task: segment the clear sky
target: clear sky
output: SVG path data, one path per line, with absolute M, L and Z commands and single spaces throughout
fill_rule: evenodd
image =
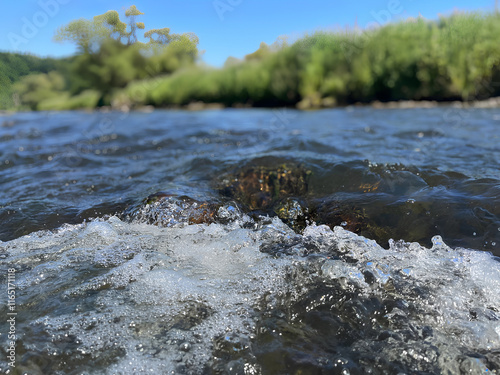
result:
M 221 66 L 228 56 L 241 57 L 256 50 L 262 41 L 271 44 L 278 36 L 288 35 L 294 38 L 318 30 L 332 30 L 357 25 L 361 28 L 412 17 L 416 17 L 420 14 L 427 19 L 437 19 L 439 14 L 450 14 L 455 9 L 469 11 L 473 10 L 494 11 L 495 0 L 436 0 L 432 1 L 412 0 L 357 0 L 353 1 L 337 0 L 176 0 L 140 0 L 136 1 L 118 0 L 4 0 L 2 6 L 2 17 L 0 25 L 0 51 L 27 52 L 42 56 L 67 56 L 75 53 L 75 47 L 69 43 L 59 44 L 52 41 L 55 30 L 60 26 L 78 18 L 91 18 L 112 9 L 117 10 L 122 14 L 127 7 L 134 4 L 145 14 L 136 20 L 146 23 L 146 30 L 153 28 L 170 27 L 173 33 L 193 32 L 200 37 L 200 50 L 204 50 L 203 60 L 210 65 Z

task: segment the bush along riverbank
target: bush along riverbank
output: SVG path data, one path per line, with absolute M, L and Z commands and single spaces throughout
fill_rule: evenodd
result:
M 67 74 L 66 70 L 73 58 L 60 59 L 48 58 L 42 58 L 27 54 L 20 54 L 0 52 L 0 110 L 12 109 L 21 105 L 17 90 L 14 90 L 13 85 L 18 82 L 24 79 L 28 81 L 32 79 L 26 76 L 39 74 L 43 77 L 50 78 L 46 73 L 58 71 L 62 74 Z M 43 87 L 43 83 L 37 87 Z M 28 96 L 27 101 L 31 100 Z M 41 99 L 37 99 L 38 103 Z
M 129 108 L 145 106 L 203 108 L 207 105 L 272 107 L 277 106 L 293 106 L 304 109 L 371 103 L 402 102 L 401 106 L 435 105 L 435 103 L 455 101 L 473 103 L 500 95 L 500 16 L 496 14 L 457 13 L 437 20 L 413 19 L 370 30 L 350 30 L 339 32 L 318 32 L 304 37 L 291 44 L 285 42 L 268 45 L 262 43 L 259 49 L 242 60 L 228 59 L 224 67 L 219 69 L 206 67 L 195 63 L 197 53 L 196 44 L 187 39 L 182 43 L 165 44 L 161 53 L 146 55 L 139 53 L 137 46 L 127 46 L 107 40 L 103 42 L 96 53 L 88 52 L 76 57 L 74 63 L 88 67 L 83 70 L 71 69 L 60 77 L 48 74 L 22 79 L 16 87 L 22 106 L 34 109 L 71 109 L 80 107 L 111 106 L 118 108 Z M 115 66 L 115 79 L 86 80 L 87 71 L 110 72 L 110 66 Z M 126 54 L 129 60 L 138 64 L 113 65 L 112 61 L 123 61 Z M 26 95 L 43 86 L 43 95 Z M 498 100 L 489 100 L 488 105 L 497 106 Z M 28 85 L 30 79 L 40 81 Z M 190 48 L 189 52 L 184 51 L 185 46 Z

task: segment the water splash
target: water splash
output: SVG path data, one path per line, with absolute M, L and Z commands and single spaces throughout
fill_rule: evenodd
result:
M 18 271 L 18 364 L 25 372 L 64 374 L 72 371 L 109 374 L 116 373 L 237 373 L 252 374 L 289 371 L 293 368 L 304 373 L 321 371 L 357 374 L 369 372 L 418 371 L 436 373 L 493 373 L 500 370 L 500 263 L 488 253 L 450 248 L 437 236 L 429 250 L 416 243 L 392 241 L 387 251 L 372 241 L 337 227 L 309 225 L 300 236 L 276 218 L 254 221 L 225 207 L 232 220 L 226 224 L 157 226 L 138 220 L 126 223 L 114 217 L 76 225 L 67 225 L 54 232 L 39 232 L 0 244 L 0 251 L 7 256 L 0 261 L 0 268 L 15 267 Z M 4 339 L 1 358 L 5 358 Z

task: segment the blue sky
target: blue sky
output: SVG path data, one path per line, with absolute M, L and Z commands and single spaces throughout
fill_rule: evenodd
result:
M 448 0 L 430 1 L 408 0 L 359 0 L 355 1 L 323 0 L 298 1 L 289 0 L 143 0 L 134 2 L 113 0 L 16 0 L 2 3 L 2 19 L 0 29 L 0 51 L 27 52 L 42 56 L 68 56 L 75 52 L 75 47 L 70 44 L 59 44 L 52 41 L 55 30 L 60 26 L 78 18 L 90 18 L 113 8 L 123 14 L 126 7 L 135 4 L 145 14 L 136 20 L 146 23 L 146 29 L 168 27 L 175 33 L 193 32 L 200 37 L 200 49 L 205 51 L 202 59 L 210 65 L 221 66 L 228 56 L 241 57 L 256 50 L 262 41 L 270 44 L 282 35 L 289 35 L 292 39 L 317 30 L 332 30 L 348 26 L 352 27 L 357 23 L 361 28 L 421 15 L 428 19 L 437 19 L 439 14 L 449 14 L 455 9 L 469 11 L 473 10 L 494 11 L 495 0 Z

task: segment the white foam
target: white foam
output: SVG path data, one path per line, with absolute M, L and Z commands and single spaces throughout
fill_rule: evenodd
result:
M 342 279 L 345 285 L 355 285 L 364 295 L 384 298 L 388 287 L 421 315 L 407 317 L 420 325 L 433 327 L 437 346 L 454 339 L 459 346 L 477 350 L 500 349 L 500 265 L 490 254 L 463 249 L 452 250 L 437 237 L 433 239 L 433 247 L 429 250 L 417 244 L 392 241 L 387 251 L 374 242 L 337 227 L 332 231 L 329 227 L 311 225 L 299 236 L 276 218 L 257 229 L 245 229 L 237 220 L 225 225 L 221 224 L 159 227 L 138 222 L 126 223 L 113 218 L 63 228 L 53 233 L 41 232 L 0 244 L 0 250 L 9 256 L 0 263 L 20 268 L 17 277 L 19 292 L 29 296 L 43 289 L 50 298 L 59 298 L 74 309 L 46 311 L 28 324 L 34 329 L 40 329 L 52 339 L 42 345 L 35 340 L 26 346 L 33 350 L 78 353 L 95 358 L 111 356 L 101 368 L 84 367 L 79 369 L 107 373 L 175 373 L 186 369 L 199 374 L 209 360 L 213 359 L 214 339 L 233 345 L 248 346 L 255 332 L 257 305 L 268 295 L 268 309 L 272 309 L 273 297 L 288 293 L 296 298 L 307 298 L 307 285 L 290 279 L 290 270 L 301 266 L 327 285 L 329 281 Z M 298 250 L 283 256 L 264 253 L 259 250 L 269 244 L 280 246 L 293 245 Z M 320 266 L 318 274 L 302 255 L 309 252 L 318 253 Z M 426 295 L 416 297 L 405 292 L 418 288 L 426 289 Z M 259 371 L 256 363 L 246 363 L 248 373 Z M 62 275 L 72 275 L 68 280 L 58 280 Z M 343 255 L 355 260 L 351 262 L 342 261 Z

